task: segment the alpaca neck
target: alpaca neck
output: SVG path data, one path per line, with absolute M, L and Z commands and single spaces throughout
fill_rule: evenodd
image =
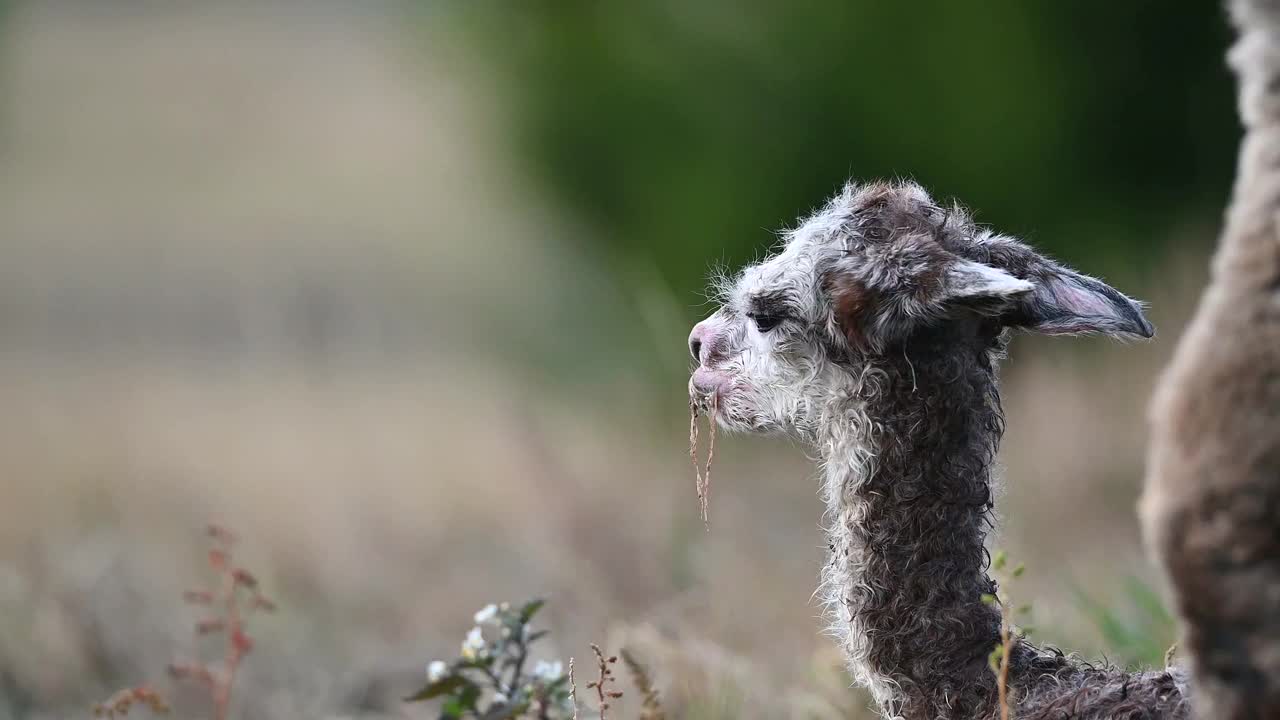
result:
M 842 400 L 823 442 L 830 556 L 824 574 L 824 588 L 834 632 L 841 639 L 856 679 L 871 689 L 887 715 L 908 717 L 967 717 L 990 701 L 993 680 L 985 659 L 998 640 L 999 614 L 980 599 L 995 588 L 985 572 L 986 554 L 983 543 L 991 518 L 989 468 L 1003 427 L 990 351 L 936 343 L 906 348 L 897 358 L 878 358 L 863 374 L 854 398 Z

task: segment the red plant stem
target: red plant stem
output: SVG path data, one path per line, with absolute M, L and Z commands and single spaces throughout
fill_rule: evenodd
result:
M 215 715 L 215 720 L 226 720 L 229 712 L 231 692 L 238 666 L 245 652 L 243 640 L 243 625 L 238 605 L 237 581 L 233 570 L 228 566 L 224 571 L 224 578 L 227 628 L 223 676 L 215 686 L 213 695 Z

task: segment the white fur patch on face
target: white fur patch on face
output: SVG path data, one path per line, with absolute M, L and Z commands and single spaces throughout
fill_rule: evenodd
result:
M 1018 278 L 1000 269 L 984 264 L 961 259 L 953 263 L 948 269 L 946 290 L 947 296 L 955 298 L 978 297 L 1006 297 L 1031 292 L 1035 287 L 1032 283 Z
M 788 234 L 786 245 L 771 257 L 742 269 L 734 278 L 721 278 L 716 285 L 724 306 L 717 313 L 726 329 L 725 353 L 699 376 L 707 385 L 712 377 L 723 379 L 719 417 L 725 429 L 758 432 L 784 432 L 812 441 L 824 411 L 847 382 L 847 372 L 833 365 L 822 338 L 834 337 L 834 321 L 830 302 L 823 292 L 820 268 L 837 260 L 845 251 L 841 229 L 848 218 L 841 212 L 823 211 L 809 218 L 803 225 Z M 786 320 L 765 330 L 750 316 L 758 299 L 766 295 L 786 299 Z

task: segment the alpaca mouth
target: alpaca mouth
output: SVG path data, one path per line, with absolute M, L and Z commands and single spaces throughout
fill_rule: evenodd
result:
M 692 377 L 688 385 L 688 389 L 691 409 L 698 415 L 705 415 L 710 412 L 712 396 L 716 394 L 716 390 L 705 390 L 696 384 Z
M 704 367 L 698 367 L 691 375 L 688 386 L 691 405 L 700 411 L 705 412 L 711 410 L 713 398 L 718 405 L 722 403 L 730 388 L 733 379 L 726 373 Z

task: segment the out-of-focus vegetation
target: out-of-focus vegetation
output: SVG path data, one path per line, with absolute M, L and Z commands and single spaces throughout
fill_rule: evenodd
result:
M 1125 581 L 1122 595 L 1108 603 L 1098 602 L 1085 588 L 1075 588 L 1073 592 L 1079 608 L 1094 624 L 1112 661 L 1128 666 L 1161 667 L 1174 647 L 1176 636 L 1176 622 L 1157 591 L 1139 578 L 1131 577 Z
M 1035 3 L 1001 0 L 979 4 L 863 2 L 736 3 L 723 0 L 641 3 L 611 0 L 605 2 L 428 4 L 432 41 L 465 45 L 501 82 L 500 102 L 514 149 L 537 186 L 593 224 L 588 250 L 605 250 L 619 265 L 651 260 L 681 298 L 696 297 L 710 257 L 734 265 L 758 255 L 770 234 L 827 197 L 848 177 L 910 176 L 977 209 L 981 220 L 1022 235 L 1072 262 L 1132 279 L 1164 261 L 1171 238 L 1188 223 L 1215 222 L 1229 186 L 1237 134 L 1230 79 L 1222 58 L 1228 32 L 1218 3 L 1112 2 Z
M 573 687 L 561 661 L 550 662 L 543 660 L 534 665 L 530 660 L 530 646 L 548 634 L 545 630 L 532 630 L 531 621 L 545 601 L 535 600 L 518 606 L 490 604 L 475 614 L 475 624 L 463 642 L 460 657 L 450 661 L 434 660 L 428 664 L 426 682 L 418 691 L 406 698 L 406 702 L 436 701 L 442 704 L 440 720 L 474 717 L 486 720 L 507 720 L 528 716 L 542 720 L 568 720 L 577 714 Z

